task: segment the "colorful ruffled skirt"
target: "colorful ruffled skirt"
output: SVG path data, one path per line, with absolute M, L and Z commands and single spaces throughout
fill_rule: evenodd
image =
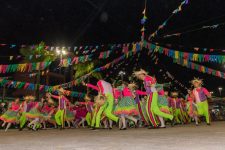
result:
M 170 110 L 168 106 L 159 106 L 160 110 L 161 111 L 168 114 L 171 114 Z
M 32 108 L 30 111 L 25 114 L 26 118 L 29 119 L 42 118 L 44 117 L 42 113 L 36 108 Z
M 198 115 L 197 108 L 193 103 L 192 105 L 192 109 L 190 103 L 191 102 L 188 102 L 186 108 L 187 106 L 187 112 L 190 117 L 193 117 Z
M 75 120 L 74 119 L 75 117 L 73 112 L 67 109 L 66 108 L 65 119 L 67 121 Z
M 44 112 L 41 113 L 45 121 L 49 120 L 50 118 L 49 114 L 45 112 L 43 113 Z
M 168 106 L 168 102 L 166 97 L 164 96 L 159 95 L 158 98 L 158 106 L 161 112 L 168 113 L 166 114 L 171 114 L 170 110 Z
M 52 114 L 49 119 L 48 121 L 52 123 L 55 123 L 56 122 L 55 118 L 55 114 Z
M 136 103 L 135 102 L 133 98 L 131 97 L 123 97 L 118 103 L 118 104 L 115 109 L 114 114 L 119 115 L 139 115 L 139 114 Z
M 15 111 L 9 110 L 5 112 L 0 118 L 0 120 L 4 121 L 8 123 L 12 123 L 17 122 L 19 121 L 19 117 L 17 112 Z

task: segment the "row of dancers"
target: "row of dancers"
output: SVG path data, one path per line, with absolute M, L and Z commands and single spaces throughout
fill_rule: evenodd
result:
M 20 132 L 25 126 L 35 131 L 41 128 L 46 130 L 46 124 L 50 124 L 55 128 L 64 129 L 66 124 L 68 128 L 73 127 L 78 127 L 82 125 L 84 127 L 85 123 L 93 130 L 101 128 L 105 128 L 112 129 L 114 125 L 118 126 L 120 130 L 126 130 L 128 122 L 132 124 L 134 128 L 142 126 L 148 127 L 149 129 L 166 128 L 166 122 L 171 123 L 172 127 L 176 124 L 186 124 L 194 121 L 197 126 L 201 115 L 205 118 L 207 125 L 210 125 L 210 118 L 207 98 L 211 98 L 210 93 L 202 85 L 203 83 L 201 79 L 194 78 L 191 82 L 194 88 L 189 90 L 187 96 L 184 98 L 180 98 L 178 92 L 175 91 L 170 93 L 163 88 L 170 84 L 158 84 L 156 78 L 147 74 L 147 72 L 142 69 L 133 73 L 135 77 L 143 82 L 145 90 L 141 91 L 135 83 L 130 83 L 122 82 L 112 86 L 110 83 L 103 80 L 99 80 L 96 85 L 88 83 L 87 84 L 83 82 L 83 85 L 98 91 L 98 95 L 92 100 L 87 94 L 85 97 L 83 102 L 77 102 L 73 104 L 67 99 L 63 88 L 59 88 L 56 95 L 47 92 L 45 98 L 42 98 L 39 102 L 35 101 L 35 97 L 29 96 L 24 97 L 24 100 L 21 104 L 18 98 L 10 104 L 7 110 L 0 118 L 3 122 L 1 127 L 5 127 L 6 132 L 12 125 L 19 125 Z

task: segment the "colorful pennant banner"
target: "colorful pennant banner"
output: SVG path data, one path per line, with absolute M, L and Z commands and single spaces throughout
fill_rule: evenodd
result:
M 159 30 L 163 29 L 167 24 L 167 23 L 173 16 L 179 12 L 183 11 L 182 10 L 182 6 L 185 5 L 187 5 L 189 1 L 187 0 L 185 0 L 182 2 L 181 3 L 178 7 L 178 8 L 174 10 L 170 16 L 160 25 L 159 26 L 156 31 L 151 34 L 148 39 L 149 40 L 150 40 L 156 36 L 157 35 L 158 35 Z
M 193 70 L 196 70 L 200 72 L 209 74 L 215 76 L 225 79 L 225 73 L 220 71 L 209 68 L 202 65 L 197 64 L 189 61 L 185 59 L 174 59 L 174 63 L 176 63 L 180 65 L 184 66 Z
M 163 38 L 167 38 L 177 36 L 178 37 L 184 34 L 185 34 L 189 33 L 203 30 L 208 29 L 214 29 L 212 30 L 219 28 L 217 27 L 224 26 L 225 24 L 225 23 L 218 23 L 220 24 L 216 24 L 208 26 L 203 26 L 199 28 L 193 29 L 187 31 L 174 33 L 172 34 L 168 34 L 163 36 Z
M 93 58 L 92 59 L 93 55 L 94 54 L 88 54 L 90 55 L 85 55 L 81 56 L 77 57 L 79 56 L 76 56 L 72 58 L 62 59 L 61 63 L 60 64 L 61 67 L 68 67 L 70 65 L 81 63 L 83 63 L 87 61 L 91 61 Z M 112 52 L 112 50 L 107 50 L 109 51 L 100 52 L 99 57 L 97 58 L 101 59 L 105 59 L 109 57 Z
M 85 55 L 88 54 L 96 52 L 105 50 L 106 49 L 114 50 L 118 48 L 122 48 L 122 45 L 124 44 L 107 44 L 105 45 L 98 45 L 92 46 L 94 45 L 75 46 L 45 46 L 46 51 L 47 50 L 54 51 L 63 49 L 67 51 L 76 52 L 76 54 L 80 54 L 81 53 Z M 34 45 L 36 44 L 31 45 L 21 44 L 23 45 L 15 44 L 8 44 L 2 43 L 1 42 L 0 47 L 15 48 L 23 48 L 27 47 L 34 48 Z M 16 56 L 3 56 L 5 57 L 8 57 L 10 60 L 10 57 L 12 58 L 23 57 L 20 55 Z M 29 57 L 39 57 L 37 54 L 37 56 L 32 55 Z M 127 44 L 129 44 L 128 42 Z
M 29 90 L 36 90 L 37 84 L 36 84 L 25 82 L 16 81 L 8 80 L 5 78 L 0 78 L 0 86 L 4 86 L 10 88 L 24 89 Z M 65 94 L 68 96 L 77 97 L 83 98 L 85 95 L 85 93 L 78 92 L 74 91 L 71 91 L 65 90 Z M 53 92 L 57 90 L 57 88 L 55 88 L 52 86 L 40 85 L 39 90 L 43 92 L 43 91 L 48 92 Z
M 147 5 L 147 0 L 145 0 L 145 7 L 142 13 L 143 14 L 143 18 L 141 20 L 141 26 L 142 24 L 141 33 L 141 41 L 144 41 L 145 37 L 145 29 L 146 31 L 145 26 L 147 19 L 146 11 Z
M 5 73 L 20 72 L 31 72 L 35 70 L 43 70 L 52 63 L 50 62 L 40 62 L 36 63 L 31 63 L 17 64 L 1 65 L 0 66 L 0 73 Z
M 132 46 L 132 50 L 128 51 L 130 44 L 124 44 L 123 46 L 123 50 L 124 54 L 121 56 L 115 59 L 111 62 L 106 64 L 106 65 L 96 68 L 89 73 L 81 77 L 80 77 L 77 79 L 63 84 L 54 86 L 55 89 L 56 87 L 56 89 L 60 87 L 67 88 L 69 88 L 77 84 L 78 83 L 82 82 L 82 81 L 94 72 L 99 72 L 107 69 L 111 66 L 113 66 L 118 63 L 122 60 L 126 58 L 131 57 L 133 55 L 134 55 L 142 50 L 142 46 L 143 46 L 142 42 L 137 42 L 139 43 L 133 43 Z
M 213 51 L 213 53 L 216 52 L 225 52 L 225 49 L 219 48 L 221 49 L 217 48 L 206 48 L 200 47 L 194 46 L 196 47 L 191 47 L 187 48 L 186 46 L 182 45 L 176 45 L 168 43 L 169 44 L 164 44 L 165 46 L 170 48 L 173 47 L 178 47 L 182 49 L 184 48 L 192 50 L 198 52 L 212 53 Z
M 150 51 L 157 52 L 161 54 L 163 54 L 174 59 L 186 59 L 190 61 L 203 62 L 209 62 L 218 63 L 222 64 L 225 63 L 225 55 L 214 55 L 193 53 L 183 52 L 171 49 L 170 49 L 153 44 L 146 41 L 144 41 L 143 47 L 144 47 L 150 50 Z

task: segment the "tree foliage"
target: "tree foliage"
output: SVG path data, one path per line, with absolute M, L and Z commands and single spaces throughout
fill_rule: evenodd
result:
M 94 70 L 97 63 L 96 61 L 88 61 L 88 62 L 76 64 L 74 67 L 75 73 L 75 78 L 77 78 L 89 73 L 93 70 Z M 91 77 L 93 77 L 97 79 L 101 79 L 102 77 L 101 73 L 97 72 L 93 72 L 91 75 Z
M 45 48 L 46 46 L 44 42 L 40 42 L 42 43 L 36 45 L 32 47 L 28 47 L 22 48 L 21 47 L 20 52 L 24 57 L 24 61 L 27 62 L 39 62 L 50 61 L 54 61 L 56 58 L 56 56 L 54 52 L 46 50 Z

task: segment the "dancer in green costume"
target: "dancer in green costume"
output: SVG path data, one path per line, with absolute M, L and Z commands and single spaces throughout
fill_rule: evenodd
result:
M 146 108 L 148 116 L 149 119 L 154 129 L 158 127 L 158 124 L 156 120 L 156 116 L 158 116 L 162 126 L 164 121 L 163 118 L 167 118 L 171 120 L 173 119 L 173 116 L 169 114 L 167 114 L 161 111 L 160 110 L 158 106 L 158 93 L 156 89 L 156 83 L 157 83 L 155 78 L 151 76 L 148 76 L 146 71 L 142 70 L 134 72 L 134 75 L 139 79 L 143 81 L 144 81 L 144 85 L 146 90 L 146 95 L 147 93 L 148 97 Z
M 208 102 L 207 98 L 211 98 L 211 95 L 206 88 L 202 87 L 203 82 L 201 81 L 203 80 L 199 79 L 196 78 L 191 81 L 194 87 L 193 91 L 194 99 L 194 100 L 197 105 L 197 111 L 199 116 L 204 116 L 206 120 L 207 125 L 210 125 L 210 120 L 209 111 Z

